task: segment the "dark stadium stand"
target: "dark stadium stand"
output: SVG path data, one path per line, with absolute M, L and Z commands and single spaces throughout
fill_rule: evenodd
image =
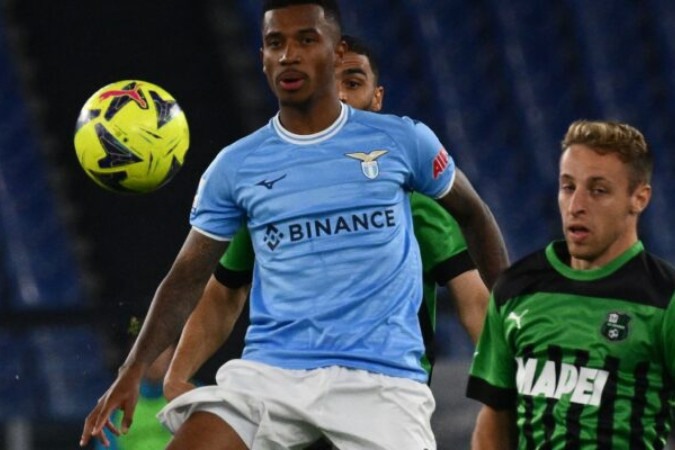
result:
M 30 340 L 32 313 L 72 311 L 83 308 L 85 299 L 81 273 L 74 252 L 74 242 L 70 240 L 59 212 L 65 206 L 58 204 L 49 183 L 51 175 L 40 150 L 39 129 L 31 118 L 16 71 L 7 49 L 7 41 L 4 28 L 0 28 L 0 91 L 2 95 L 0 111 L 0 226 L 2 281 L 0 344 L 2 357 L 0 384 L 2 391 L 0 406 L 0 416 L 4 419 L 16 416 L 34 417 L 44 412 L 39 403 L 45 391 L 40 384 L 39 377 L 58 373 L 55 361 L 64 354 L 52 346 L 49 359 L 39 353 L 45 348 Z M 72 355 L 78 353 L 81 365 L 86 365 L 92 376 L 100 375 L 104 367 L 100 358 L 101 348 L 96 348 L 91 352 L 83 352 L 84 347 L 81 343 L 74 348 L 58 347 Z M 87 412 L 80 402 L 60 402 L 72 406 L 77 416 Z M 88 393 L 73 400 L 84 399 L 89 403 L 97 397 Z M 88 379 L 80 380 L 80 388 L 89 389 Z M 90 348 L 97 342 L 89 338 L 96 335 L 91 331 L 88 338 Z M 66 333 L 60 333 L 52 339 L 58 343 Z

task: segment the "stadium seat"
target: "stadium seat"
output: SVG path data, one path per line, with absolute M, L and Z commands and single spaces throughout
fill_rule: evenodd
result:
M 30 351 L 30 346 L 25 337 L 25 333 L 0 330 L 0 353 L 2 360 L 0 367 L 0 421 L 5 421 L 11 418 L 31 418 L 36 414 L 38 401 L 40 399 L 39 386 L 36 381 L 32 355 Z
M 44 395 L 40 400 L 46 415 L 55 419 L 63 420 L 80 419 L 86 415 L 99 397 L 107 388 L 112 380 L 112 375 L 106 369 L 103 357 L 103 346 L 98 335 L 88 327 L 60 327 L 55 326 L 38 328 L 29 334 L 34 351 L 36 373 L 40 374 L 40 381 Z
M 56 209 L 45 166 L 46 158 L 40 153 L 35 129 L 31 127 L 30 114 L 18 93 L 20 89 L 3 52 L 0 51 L 0 89 L 2 100 L 0 104 L 0 158 L 3 162 L 0 166 L 0 219 L 4 233 L 0 237 L 4 241 L 2 245 L 5 274 L 10 288 L 8 304 L 15 310 L 56 309 L 71 307 L 81 307 L 83 302 L 78 266 L 71 245 Z

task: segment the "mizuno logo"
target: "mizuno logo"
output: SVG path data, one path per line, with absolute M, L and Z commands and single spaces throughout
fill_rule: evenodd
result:
M 271 181 L 263 180 L 257 183 L 256 184 L 256 185 L 263 186 L 269 190 L 273 189 L 274 185 L 274 184 L 283 179 L 288 175 L 286 174 L 285 174 L 280 177 Z

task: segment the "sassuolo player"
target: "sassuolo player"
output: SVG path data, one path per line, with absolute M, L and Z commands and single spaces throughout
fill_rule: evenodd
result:
M 652 155 L 641 132 L 627 124 L 603 121 L 577 121 L 570 126 L 563 140 L 560 162 L 558 201 L 565 240 L 551 243 L 546 248 L 514 264 L 501 277 L 493 291 L 484 328 L 474 357 L 467 395 L 485 403 L 478 416 L 473 441 L 473 449 L 663 449 L 671 426 L 671 408 L 674 397 L 675 361 L 675 268 L 645 250 L 637 231 L 638 220 L 651 198 Z

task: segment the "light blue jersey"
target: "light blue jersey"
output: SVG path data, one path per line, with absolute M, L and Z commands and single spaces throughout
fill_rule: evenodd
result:
M 343 105 L 341 116 L 328 129 L 313 135 L 295 135 L 282 128 L 277 115 L 267 126 L 223 149 L 201 179 L 191 216 L 192 227 L 206 235 L 219 240 L 229 240 L 244 222 L 249 227 L 256 257 L 250 304 L 251 324 L 248 330 L 243 358 L 291 369 L 308 369 L 337 365 L 426 382 L 427 375 L 419 363 L 424 348 L 417 315 L 422 298 L 422 272 L 418 245 L 414 238 L 408 192 L 414 190 L 438 198 L 450 191 L 455 173 L 454 163 L 432 131 L 426 126 L 408 118 L 358 111 Z

